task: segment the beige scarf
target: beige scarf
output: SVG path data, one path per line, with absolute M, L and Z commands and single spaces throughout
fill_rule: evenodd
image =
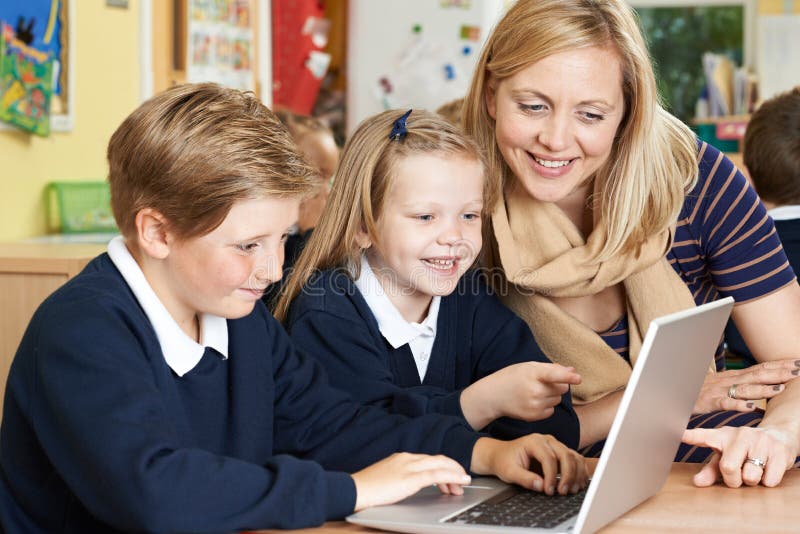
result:
M 652 319 L 673 312 L 694 307 L 695 303 L 687 287 L 667 261 L 665 255 L 672 243 L 674 228 L 653 236 L 645 242 L 637 254 L 620 255 L 600 263 L 593 260 L 604 244 L 604 223 L 596 220 L 595 228 L 586 240 L 563 212 L 554 204 L 533 199 L 522 187 L 512 187 L 491 216 L 496 241 L 495 258 L 502 266 L 510 287 L 500 293 L 505 303 L 526 321 L 544 352 L 553 361 L 576 368 L 582 377 L 582 383 L 572 388 L 573 401 L 577 404 L 591 402 L 625 387 L 641 347 L 643 337 Z M 591 295 L 620 282 L 625 288 L 628 322 L 630 364 L 609 347 L 598 334 L 560 308 L 549 297 L 577 297 Z

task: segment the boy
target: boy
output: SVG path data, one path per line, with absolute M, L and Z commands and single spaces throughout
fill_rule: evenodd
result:
M 435 416 L 411 420 L 356 405 L 327 385 L 321 368 L 293 351 L 284 332 L 259 301 L 266 285 L 280 277 L 284 234 L 296 219 L 299 200 L 313 188 L 313 174 L 274 115 L 250 95 L 209 84 L 177 86 L 140 105 L 114 133 L 108 147 L 112 208 L 122 235 L 81 273 L 47 299 L 32 318 L 9 373 L 0 439 L 0 525 L 5 532 L 216 532 L 263 528 L 296 528 L 314 525 L 372 505 L 394 502 L 432 483 L 456 495 L 469 479 L 463 469 L 494 474 L 530 487 L 554 485 L 560 468 L 562 484 L 585 484 L 585 466 L 573 453 L 536 435 L 506 443 L 474 435 L 456 419 Z M 532 457 L 542 464 L 544 479 L 526 469 Z M 399 450 L 448 455 L 402 454 L 380 459 Z
M 795 273 L 800 273 L 800 86 L 764 102 L 751 117 L 746 130 L 743 145 L 743 159 L 754 187 L 773 220 L 778 234 L 791 266 Z M 726 331 L 726 340 L 729 350 L 744 359 L 746 366 L 757 363 L 731 321 Z

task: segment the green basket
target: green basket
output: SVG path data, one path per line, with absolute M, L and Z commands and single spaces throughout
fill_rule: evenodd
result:
M 710 144 L 722 152 L 739 152 L 739 141 L 735 140 L 719 139 L 716 134 L 716 124 L 712 123 L 699 123 L 701 124 L 696 124 L 691 127 L 700 139 Z
M 117 229 L 110 206 L 110 193 L 108 181 L 76 181 L 74 182 L 52 182 L 47 185 L 48 207 L 48 224 L 50 232 L 57 232 L 69 234 L 76 233 L 97 233 L 116 232 Z

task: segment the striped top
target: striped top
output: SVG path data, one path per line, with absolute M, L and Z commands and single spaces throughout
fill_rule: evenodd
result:
M 795 281 L 795 276 L 788 262 L 772 220 L 757 195 L 743 175 L 728 158 L 711 145 L 701 142 L 699 146 L 699 179 L 693 190 L 687 195 L 679 216 L 673 245 L 666 258 L 690 290 L 697 305 L 731 295 L 738 304 L 765 296 Z M 628 360 L 628 317 L 623 317 L 615 326 L 600 335 L 611 348 Z M 719 370 L 724 368 L 721 343 L 716 356 L 716 363 Z

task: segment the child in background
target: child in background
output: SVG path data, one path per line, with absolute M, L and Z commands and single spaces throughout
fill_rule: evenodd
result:
M 458 98 L 442 105 L 436 109 L 436 113 L 444 117 L 453 124 L 461 127 L 462 121 L 462 112 L 464 100 L 463 98 Z
M 470 270 L 482 246 L 482 221 L 497 197 L 494 182 L 486 179 L 484 165 L 475 144 L 457 127 L 435 113 L 388 111 L 364 121 L 347 143 L 328 205 L 305 251 L 301 255 L 276 311 L 297 347 L 324 363 L 333 385 L 349 392 L 354 399 L 412 417 L 436 412 L 463 417 L 475 431 L 484 429 L 494 437 L 509 439 L 535 432 L 550 434 L 571 447 L 577 447 L 579 428 L 569 395 L 569 385 L 581 382 L 574 369 L 550 363 L 536 344 L 527 325 L 499 302 L 486 286 L 485 273 Z
M 294 246 L 289 247 L 291 240 L 287 240 L 287 260 L 285 266 L 291 266 L 307 240 L 310 231 L 316 226 L 324 208 L 330 189 L 330 185 L 338 163 L 339 155 L 339 149 L 329 128 L 319 120 L 313 117 L 294 114 L 286 110 L 280 110 L 275 113 L 281 121 L 285 125 L 300 150 L 311 164 L 318 170 L 320 182 L 313 195 L 303 200 L 300 205 L 297 226 L 299 239 Z
M 743 159 L 753 185 L 772 219 L 794 273 L 800 273 L 800 86 L 791 91 L 778 95 L 763 103 L 751 117 L 746 130 L 743 145 Z M 730 351 L 743 359 L 746 366 L 757 363 L 732 321 L 726 331 L 726 342 Z
M 339 159 L 339 149 L 334 139 L 332 131 L 321 121 L 313 117 L 295 114 L 287 110 L 279 110 L 274 113 L 287 128 L 297 146 L 311 165 L 318 170 L 319 182 L 313 192 L 300 203 L 296 232 L 290 233 L 286 240 L 283 270 L 285 279 L 291 271 L 297 258 L 308 240 L 321 215 L 328 197 L 331 183 Z M 263 299 L 268 308 L 273 309 L 275 305 L 283 283 L 277 282 L 266 289 Z
M 9 371 L 0 437 L 0 530 L 7 532 L 225 532 L 266 528 L 297 528 L 315 525 L 373 505 L 395 502 L 432 483 L 456 495 L 469 480 L 464 468 L 539 488 L 556 484 L 556 471 L 561 470 L 561 484 L 585 485 L 586 474 L 582 459 L 537 436 L 505 443 L 475 434 L 456 418 L 436 417 L 409 419 L 358 405 L 327 385 L 320 365 L 294 351 L 287 336 L 260 301 L 264 286 L 280 277 L 284 235 L 297 218 L 299 200 L 316 185 L 316 177 L 277 118 L 252 95 L 210 84 L 176 86 L 142 104 L 116 129 L 108 148 L 112 208 L 122 235 L 78 275 L 50 296 L 33 316 Z M 533 459 L 543 464 L 544 478 L 527 470 Z M 424 454 L 388 454 L 402 450 L 420 453 L 443 453 L 455 459 Z

